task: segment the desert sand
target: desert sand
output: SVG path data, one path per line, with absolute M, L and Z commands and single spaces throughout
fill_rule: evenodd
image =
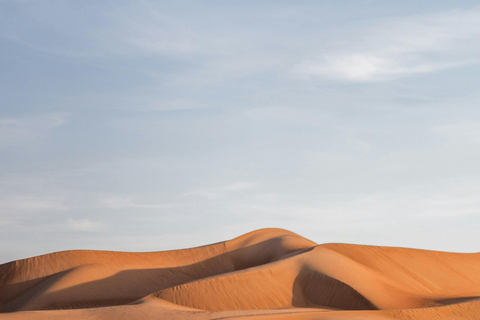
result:
M 246 319 L 250 320 L 289 319 L 476 319 L 480 319 L 480 253 L 454 253 L 401 248 L 344 244 L 317 244 L 294 233 L 280 229 L 261 229 L 231 240 L 195 248 L 169 251 L 141 253 L 78 250 L 53 253 L 15 261 L 0 265 L 0 319 L 192 319 Z

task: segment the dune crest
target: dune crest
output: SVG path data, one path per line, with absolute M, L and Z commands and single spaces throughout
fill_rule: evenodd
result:
M 0 319 L 124 319 L 141 318 L 196 319 L 442 319 L 480 319 L 480 254 L 453 253 L 401 248 L 339 244 L 319 245 L 292 232 L 280 229 L 261 229 L 224 242 L 188 249 L 141 253 L 78 250 L 53 253 L 7 263 L 0 266 Z

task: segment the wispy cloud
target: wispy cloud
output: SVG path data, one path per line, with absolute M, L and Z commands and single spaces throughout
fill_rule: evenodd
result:
M 253 188 L 258 185 L 255 183 L 242 181 L 219 187 L 205 188 L 192 191 L 185 194 L 187 196 L 199 196 L 211 199 L 217 198 L 225 195 L 230 193 L 237 192 Z
M 480 44 L 480 11 L 458 12 L 458 11 L 432 15 L 416 16 L 400 19 L 387 20 L 377 23 L 372 26 L 362 28 L 358 31 L 352 31 L 350 35 L 351 41 L 343 50 L 331 51 L 326 51 L 318 57 L 307 59 L 295 67 L 296 72 L 308 78 L 322 78 L 361 82 L 386 80 L 416 74 L 426 73 L 479 62 Z
M 93 232 L 97 231 L 101 229 L 101 225 L 98 221 L 94 221 L 88 218 L 78 219 L 69 218 L 66 222 L 65 226 L 68 230 L 86 232 Z
M 4 196 L 0 198 L 0 202 L 1 212 L 6 213 L 16 214 L 24 212 L 30 212 L 55 211 L 64 211 L 69 209 L 70 207 L 65 204 L 65 199 L 61 197 L 57 197 L 47 196 L 44 197 L 40 196 L 30 196 L 12 195 L 10 196 Z
M 144 13 L 138 20 L 134 21 L 125 17 L 117 17 L 119 25 L 125 28 L 123 34 L 115 33 L 121 36 L 120 40 L 128 44 L 132 47 L 145 53 L 158 54 L 186 54 L 197 53 L 199 49 L 197 45 L 194 41 L 195 37 L 186 35 L 193 33 L 179 20 L 173 19 L 161 14 L 154 8 L 150 6 L 148 13 Z
M 389 54 L 373 53 L 356 53 L 352 54 L 348 54 L 330 55 L 326 56 L 320 61 L 312 61 L 306 62 L 298 67 L 298 71 L 306 74 L 310 76 L 322 76 L 335 79 L 361 82 L 366 81 L 384 80 L 416 73 L 422 73 L 434 71 L 440 69 L 439 65 L 421 63 L 408 66 L 402 61 L 401 57 L 393 57 Z
M 145 108 L 149 111 L 172 111 L 185 110 L 202 109 L 207 108 L 207 106 L 199 102 L 191 100 L 185 99 L 172 99 L 174 100 L 161 101 L 152 103 Z
M 16 117 L 0 118 L 0 147 L 5 146 L 15 146 L 27 144 L 38 140 L 43 137 L 52 129 L 63 125 L 69 121 L 69 114 L 65 113 L 51 113 L 45 115 L 25 117 Z
M 142 201 L 134 196 L 109 195 L 107 196 L 103 196 L 98 199 L 98 203 L 102 206 L 111 209 L 137 208 L 150 209 L 157 209 L 168 208 L 172 206 L 172 204 L 166 203 L 150 203 Z
M 480 143 L 480 121 L 474 121 L 469 120 L 465 121 L 443 125 L 434 127 L 432 130 L 438 134 L 444 137 L 458 145 L 459 143 L 464 144 L 468 143 L 470 144 L 474 143 L 476 144 Z
M 66 203 L 66 199 L 62 197 L 50 196 L 34 196 L 12 195 L 7 195 L 0 197 L 0 225 L 6 226 L 21 220 L 33 218 L 42 215 L 53 216 L 61 212 L 65 212 L 71 209 L 71 206 Z
M 195 51 L 196 47 L 193 41 L 194 37 L 185 36 L 192 31 L 185 27 L 183 21 L 166 15 L 158 10 L 158 5 L 153 5 L 145 1 L 140 2 L 133 6 L 126 4 L 113 7 L 103 4 L 94 7 L 84 6 L 80 8 L 76 5 L 71 3 L 59 3 L 55 2 L 39 4 L 33 1 L 16 2 L 12 7 L 16 8 L 9 14 L 0 14 L 2 18 L 0 22 L 0 37 L 37 51 L 76 58 L 95 58 L 115 54 L 121 55 L 134 53 L 151 54 L 180 54 Z M 40 24 L 42 28 L 32 27 L 36 23 Z M 51 36 L 61 41 L 52 41 Z M 62 20 L 59 15 L 69 17 Z

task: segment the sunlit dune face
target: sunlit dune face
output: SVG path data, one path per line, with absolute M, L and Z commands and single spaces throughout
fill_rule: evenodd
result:
M 144 253 L 96 251 L 66 251 L 16 261 L 1 265 L 0 300 L 1 316 L 13 319 L 49 319 L 56 316 L 77 319 L 98 315 L 105 319 L 137 317 L 141 315 L 148 317 L 163 317 L 175 319 L 215 319 L 226 317 L 273 319 L 355 319 L 429 319 L 456 314 L 465 319 L 472 319 L 479 314 L 480 300 L 480 254 L 464 254 L 399 248 L 335 244 L 318 245 L 296 234 L 280 229 L 262 229 L 225 242 L 189 249 Z

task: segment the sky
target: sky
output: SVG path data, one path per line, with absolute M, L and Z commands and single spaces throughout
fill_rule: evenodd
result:
M 318 243 L 340 242 L 462 252 L 480 252 L 480 6 L 477 1 L 126 1 L 0 0 L 0 263 L 61 250 L 78 249 L 133 251 L 156 251 L 192 247 L 227 240 L 257 229 L 271 227 L 286 228 Z

